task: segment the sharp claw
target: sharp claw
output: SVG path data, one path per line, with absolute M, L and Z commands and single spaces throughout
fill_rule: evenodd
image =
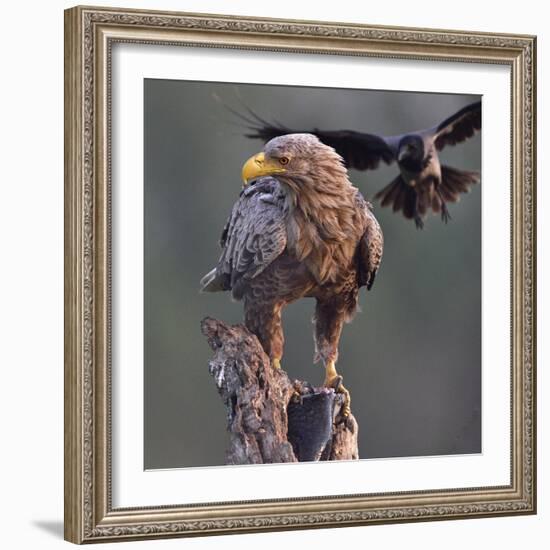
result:
M 295 390 L 292 394 L 290 400 L 295 403 L 299 403 L 301 404 L 303 403 L 302 396 L 300 393 Z
M 350 404 L 351 400 L 349 391 L 344 387 L 343 382 L 343 376 L 339 375 L 330 380 L 326 387 L 332 388 L 335 392 L 344 396 L 344 401 L 340 413 L 343 418 L 347 418 L 351 413 Z
M 344 403 L 341 410 L 341 414 L 344 419 L 348 418 L 351 412 L 350 405 L 351 400 L 350 397 L 349 391 L 341 386 L 343 390 L 344 391 L 340 392 L 344 394 Z
M 295 403 L 298 403 L 302 404 L 303 402 L 302 394 L 301 389 L 301 385 L 297 383 L 296 382 L 293 386 L 293 391 L 289 400 Z
M 343 394 L 344 397 L 340 412 L 340 416 L 345 419 L 350 415 L 350 394 L 343 384 L 343 377 L 337 373 L 333 362 L 331 362 L 326 365 L 326 375 L 324 383 L 325 387 L 333 389 L 336 393 Z
M 421 217 L 420 216 L 416 216 L 414 219 L 415 223 L 417 229 L 423 229 L 424 225 L 424 223 Z
M 442 197 L 440 193 L 439 192 L 439 197 L 441 201 L 441 217 L 442 221 L 446 224 L 452 219 L 449 211 L 445 202 Z

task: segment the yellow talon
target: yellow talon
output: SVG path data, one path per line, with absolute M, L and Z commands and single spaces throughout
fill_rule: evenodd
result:
M 282 368 L 281 367 L 281 365 L 280 358 L 276 358 L 272 359 L 272 367 L 278 369 Z
M 334 361 L 329 361 L 326 365 L 326 370 L 324 386 L 328 388 L 332 388 L 336 391 L 334 392 L 343 394 L 344 398 L 344 402 L 342 408 L 341 413 L 344 418 L 348 417 L 351 411 L 350 407 L 351 401 L 350 393 L 344 386 L 342 382 L 342 376 L 337 374 Z
M 341 413 L 344 418 L 346 418 L 350 415 L 351 411 L 350 404 L 351 406 L 351 399 L 349 391 L 348 391 L 341 383 L 338 391 L 344 395 L 344 402 L 342 408 Z

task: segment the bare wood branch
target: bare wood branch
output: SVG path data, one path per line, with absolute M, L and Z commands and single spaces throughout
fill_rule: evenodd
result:
M 272 367 L 257 338 L 242 325 L 229 326 L 223 322 L 210 318 L 202 320 L 201 328 L 215 354 L 209 363 L 209 370 L 227 410 L 227 428 L 231 438 L 226 453 L 226 464 L 251 464 L 325 460 L 346 460 L 358 458 L 357 436 L 358 427 L 353 415 L 343 420 L 340 414 L 344 397 L 327 388 L 316 388 L 305 382 L 291 381 L 285 371 Z

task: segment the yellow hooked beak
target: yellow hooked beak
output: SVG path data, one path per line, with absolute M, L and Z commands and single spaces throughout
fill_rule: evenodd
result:
M 270 159 L 266 160 L 264 153 L 260 152 L 247 160 L 243 166 L 242 171 L 243 186 L 246 187 L 250 181 L 259 177 L 264 176 L 282 173 L 286 172 L 286 169 L 284 168 L 275 161 Z

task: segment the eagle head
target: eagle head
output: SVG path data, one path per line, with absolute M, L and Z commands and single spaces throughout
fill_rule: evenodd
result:
M 249 158 L 242 167 L 242 178 L 245 187 L 261 176 L 280 176 L 282 180 L 291 181 L 304 180 L 322 180 L 327 177 L 333 178 L 340 176 L 347 178 L 347 172 L 342 159 L 333 148 L 322 143 L 315 135 L 306 133 L 294 133 L 276 137 L 266 143 L 263 151 Z

